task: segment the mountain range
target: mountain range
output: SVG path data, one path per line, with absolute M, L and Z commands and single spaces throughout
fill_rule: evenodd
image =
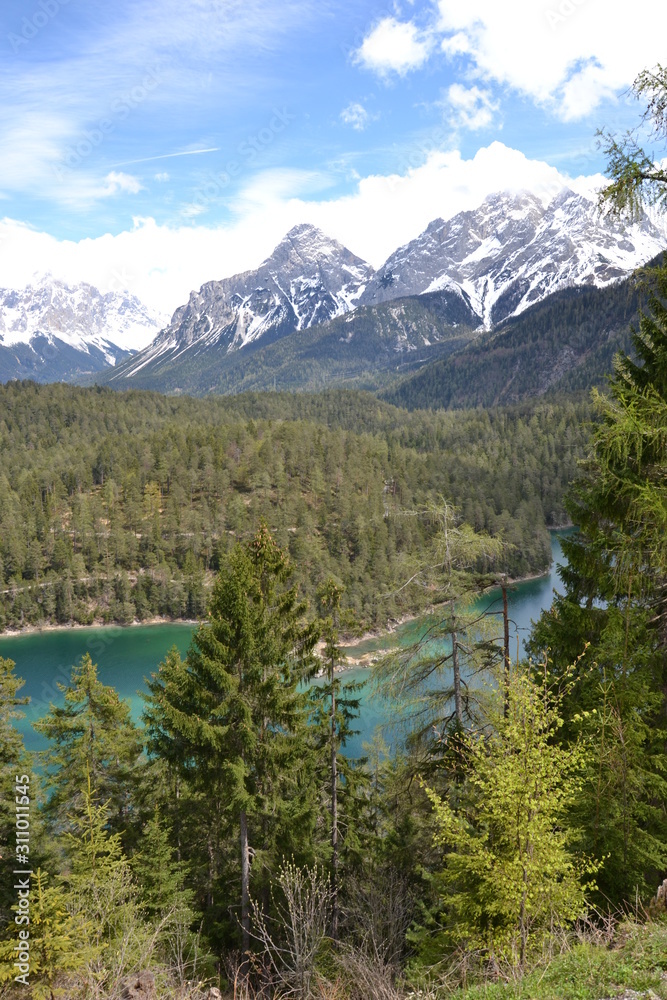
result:
M 377 388 L 431 362 L 446 363 L 474 340 L 477 345 L 552 299 L 560 302 L 570 289 L 609 289 L 666 246 L 665 233 L 645 215 L 633 225 L 600 216 L 594 202 L 565 189 L 546 205 L 530 192 L 491 195 L 475 210 L 431 222 L 420 236 L 394 251 L 378 271 L 309 223 L 293 227 L 259 268 L 205 284 L 175 311 L 169 323 L 158 330 L 156 318 L 132 296 L 103 295 L 90 287 L 44 282 L 21 293 L 0 293 L 0 376 L 21 377 L 20 370 L 43 381 L 61 378 L 196 394 L 272 387 L 313 388 L 328 381 Z M 131 329 L 146 331 L 152 323 L 156 336 L 142 351 L 129 353 Z M 59 364 L 49 363 L 46 349 L 56 347 Z M 7 372 L 6 350 L 13 351 L 14 371 Z
M 148 341 L 160 330 L 160 317 L 153 313 L 137 298 L 129 293 L 112 291 L 103 293 L 88 283 L 72 285 L 45 275 L 38 281 L 21 290 L 0 288 L 0 380 L 6 381 L 12 378 L 32 378 L 38 381 L 73 381 L 85 373 L 100 372 L 120 362 L 133 352 L 133 345 Z

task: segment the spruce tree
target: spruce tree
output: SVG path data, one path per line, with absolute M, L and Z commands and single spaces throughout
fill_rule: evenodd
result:
M 184 663 L 173 657 L 150 682 L 146 716 L 153 751 L 178 764 L 185 781 L 208 796 L 208 809 L 230 824 L 239 845 L 240 893 L 234 910 L 240 915 L 243 953 L 250 949 L 250 902 L 251 856 L 258 866 L 257 845 L 265 863 L 270 861 L 271 846 L 282 831 L 282 818 L 295 794 L 293 778 L 299 771 L 305 745 L 305 697 L 296 690 L 317 639 L 316 629 L 302 622 L 306 607 L 299 601 L 296 588 L 288 586 L 292 567 L 264 524 L 247 544 L 238 544 L 226 560 L 215 583 L 206 620 L 196 632 Z
M 569 563 L 561 572 L 566 591 L 538 621 L 529 647 L 535 656 L 547 648 L 558 670 L 588 648 L 581 662 L 578 688 L 566 702 L 566 725 L 561 736 L 570 739 L 577 727 L 572 721 L 581 709 L 595 710 L 597 755 L 589 773 L 577 811 L 585 847 L 611 856 L 598 880 L 604 896 L 615 905 L 652 891 L 667 860 L 667 837 L 663 829 L 667 792 L 664 734 L 667 729 L 667 667 L 664 654 L 667 647 L 667 308 L 667 264 L 652 273 L 648 307 L 633 338 L 637 359 L 618 355 L 608 395 L 595 394 L 599 422 L 594 433 L 592 452 L 565 505 L 578 531 L 562 544 Z
M 89 780 L 93 796 L 99 802 L 108 804 L 109 820 L 114 831 L 124 831 L 133 821 L 134 798 L 142 773 L 142 740 L 139 730 L 132 721 L 128 703 L 120 699 L 115 689 L 102 683 L 98 678 L 97 669 L 89 654 L 85 654 L 79 664 L 73 667 L 70 685 L 58 685 L 64 696 L 64 706 L 51 705 L 48 714 L 35 723 L 35 729 L 51 741 L 52 746 L 41 754 L 49 774 L 52 791 L 46 806 L 46 813 L 58 829 L 66 829 L 72 818 L 85 816 L 85 790 Z

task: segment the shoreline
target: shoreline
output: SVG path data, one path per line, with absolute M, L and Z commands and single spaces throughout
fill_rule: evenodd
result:
M 18 638 L 22 636 L 43 633 L 65 631 L 69 632 L 108 628 L 127 629 L 145 626 L 164 625 L 171 624 L 196 626 L 200 624 L 198 620 L 175 618 L 170 618 L 163 616 L 155 616 L 145 620 L 135 620 L 126 624 L 111 622 L 95 621 L 91 624 L 83 625 L 77 623 L 59 624 L 28 625 L 20 629 L 8 629 L 0 632 L 0 641 L 5 638 Z
M 199 620 L 154 616 L 143 621 L 137 620 L 127 624 L 112 622 L 95 621 L 87 626 L 76 623 L 59 624 L 29 625 L 19 629 L 8 629 L 0 632 L 0 640 L 42 633 L 65 631 L 86 631 L 94 629 L 109 628 L 128 629 L 140 627 L 172 624 L 196 626 L 200 624 Z M 361 643 L 391 635 L 401 626 L 433 613 L 439 605 L 430 605 L 417 612 L 404 614 L 398 618 L 390 618 L 384 627 L 376 627 L 368 630 L 357 637 L 341 639 L 340 645 L 343 649 L 355 647 Z M 522 577 L 507 579 L 508 587 L 541 579 L 550 575 L 551 565 L 546 572 L 531 574 Z M 363 654 L 358 660 L 350 658 L 351 666 L 343 669 L 353 669 L 358 666 L 363 666 L 360 660 L 374 654 Z M 567 526 L 547 529 L 551 531 L 559 531 L 568 530 Z M 499 589 L 497 584 L 488 590 Z

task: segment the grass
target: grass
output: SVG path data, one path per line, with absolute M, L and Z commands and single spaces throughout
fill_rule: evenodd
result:
M 587 943 L 576 944 L 567 952 L 554 958 L 544 967 L 535 970 L 516 982 L 485 984 L 448 994 L 464 1000 L 601 1000 L 622 995 L 625 990 L 644 993 L 653 998 L 667 998 L 667 977 L 662 976 L 667 968 L 667 921 L 644 924 L 622 924 L 617 930 L 615 941 L 610 947 Z

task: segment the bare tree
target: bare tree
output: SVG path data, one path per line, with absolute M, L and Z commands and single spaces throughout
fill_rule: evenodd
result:
M 251 933 L 262 946 L 276 984 L 283 996 L 294 996 L 306 1000 L 315 996 L 315 960 L 327 933 L 333 896 L 331 880 L 317 864 L 312 868 L 300 868 L 292 862 L 284 861 L 277 876 L 278 894 L 272 893 L 275 916 L 268 916 L 255 900 L 251 900 L 252 926 Z

